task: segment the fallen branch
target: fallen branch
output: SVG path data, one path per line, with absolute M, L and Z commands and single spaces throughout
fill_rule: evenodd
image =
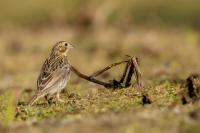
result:
M 138 60 L 137 58 L 129 56 L 129 59 L 120 62 L 114 63 L 96 72 L 89 76 L 86 75 L 78 71 L 75 67 L 71 65 L 71 70 L 77 75 L 81 78 L 85 79 L 86 80 L 103 86 L 107 88 L 126 88 L 130 86 L 131 84 L 132 86 L 131 81 L 133 74 L 135 75 L 137 83 L 137 86 L 140 87 L 142 86 L 142 78 L 140 68 L 139 70 Z M 126 66 L 123 72 L 122 76 L 119 81 L 115 80 L 111 80 L 111 82 L 99 81 L 101 80 L 96 79 L 96 77 L 102 74 L 112 68 L 121 64 L 123 64 L 126 63 Z

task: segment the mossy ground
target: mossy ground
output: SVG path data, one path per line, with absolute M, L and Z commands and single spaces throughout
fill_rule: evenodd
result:
M 25 103 L 28 97 L 34 93 L 30 92 L 22 92 L 22 97 L 16 108 L 12 108 L 13 104 L 9 102 L 10 96 L 8 93 L 1 97 L 1 107 L 3 111 L 1 115 L 3 122 L 2 130 L 8 131 L 25 132 L 29 131 L 32 132 L 38 131 L 43 132 L 62 132 L 66 131 L 71 132 L 140 132 L 147 132 L 147 130 L 153 132 L 199 132 L 200 115 L 199 110 L 200 106 L 198 101 L 191 102 L 184 105 L 181 100 L 181 95 L 179 95 L 180 89 L 180 83 L 168 82 L 164 82 L 150 87 L 138 88 L 132 87 L 124 89 L 114 90 L 110 90 L 100 87 L 84 89 L 81 87 L 70 86 L 73 90 L 70 89 L 70 96 L 66 96 L 66 92 L 62 92 L 62 97 L 67 102 L 62 103 L 52 100 L 48 103 L 42 99 L 34 105 L 30 107 L 26 106 Z

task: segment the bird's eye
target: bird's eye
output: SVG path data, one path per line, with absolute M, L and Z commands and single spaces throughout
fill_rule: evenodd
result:
M 65 43 L 66 48 L 68 45 L 68 43 Z

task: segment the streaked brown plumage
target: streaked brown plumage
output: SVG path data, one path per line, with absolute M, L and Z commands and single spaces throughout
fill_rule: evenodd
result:
M 60 99 L 60 95 L 59 95 L 62 90 L 66 85 L 70 77 L 70 65 L 68 62 L 67 58 L 67 54 L 70 48 L 73 48 L 73 46 L 64 41 L 59 41 L 61 42 L 56 43 L 53 48 L 50 55 L 45 61 L 40 72 L 40 74 L 37 81 L 37 91 L 36 95 L 33 96 L 28 103 L 28 105 L 33 105 L 38 99 L 47 95 L 48 94 L 52 95 L 56 93 L 57 93 L 56 98 L 58 99 L 56 100 L 62 101 L 62 99 Z

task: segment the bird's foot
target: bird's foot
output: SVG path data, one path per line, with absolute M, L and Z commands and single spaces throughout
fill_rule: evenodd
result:
M 60 93 L 57 93 L 56 98 L 59 102 L 64 102 L 64 100 L 60 98 Z

